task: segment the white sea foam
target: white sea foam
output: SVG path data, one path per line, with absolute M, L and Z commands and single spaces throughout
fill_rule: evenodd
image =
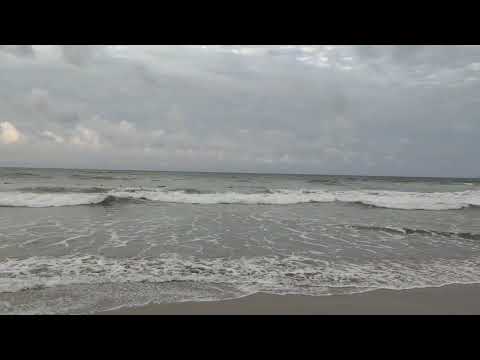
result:
M 423 193 L 419 192 L 380 191 L 346 191 L 337 193 L 337 200 L 347 202 L 357 202 L 378 207 L 397 209 L 402 209 L 437 210 L 460 209 L 472 206 L 480 206 L 480 191 L 446 192 Z
M 0 206 L 19 207 L 46 207 L 69 206 L 95 204 L 101 202 L 106 198 L 105 194 L 79 193 L 37 193 L 15 192 L 0 192 Z
M 197 194 L 189 194 L 181 191 L 165 192 L 139 192 L 133 193 L 115 192 L 111 194 L 117 197 L 126 197 L 143 198 L 154 201 L 181 203 L 216 204 L 222 203 L 231 204 L 274 204 L 281 205 L 319 202 L 319 203 L 336 201 L 349 203 L 356 202 L 379 207 L 398 209 L 415 209 L 434 210 L 459 209 L 473 205 L 480 206 L 480 191 L 475 191 L 432 193 L 404 192 L 394 191 L 326 191 L 320 190 L 312 191 L 290 190 L 279 190 L 269 193 L 248 194 L 231 192 L 223 193 Z
M 290 204 L 339 202 L 352 203 L 360 203 L 377 207 L 396 209 L 418 210 L 437 210 L 460 209 L 472 206 L 480 206 L 480 191 L 446 192 L 425 193 L 421 192 L 382 191 L 363 190 L 339 191 L 311 190 L 307 191 L 297 190 L 278 190 L 270 192 L 252 194 L 235 192 L 213 193 L 192 193 L 184 191 L 160 191 L 138 189 L 134 191 L 130 189 L 129 191 L 115 190 L 102 194 L 74 193 L 50 193 L 45 194 L 17 192 L 0 192 L 0 206 L 42 207 L 99 204 L 108 199 L 140 199 L 152 201 L 171 203 L 204 204 L 259 204 L 286 205 Z
M 67 285 L 140 282 L 161 283 L 180 281 L 189 281 L 197 283 L 220 283 L 235 287 L 244 292 L 300 293 L 321 295 L 330 293 L 329 288 L 335 288 L 339 291 L 353 289 L 360 291 L 367 289 L 402 289 L 420 287 L 431 287 L 457 283 L 480 283 L 480 258 L 476 257 L 468 259 L 436 259 L 423 262 L 382 260 L 360 263 L 352 263 L 344 261 L 328 261 L 300 256 L 276 257 L 277 256 L 229 259 L 222 258 L 212 259 L 202 259 L 191 257 L 184 257 L 174 254 L 165 254 L 157 258 L 109 258 L 101 256 L 75 255 L 59 257 L 32 257 L 24 259 L 8 259 L 0 263 L 0 292 L 14 292 L 22 290 Z

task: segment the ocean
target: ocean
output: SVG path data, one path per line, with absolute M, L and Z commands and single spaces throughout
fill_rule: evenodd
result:
M 254 174 L 0 168 L 0 314 L 85 314 L 123 307 L 157 303 L 233 299 L 256 293 L 317 295 L 350 294 L 380 289 L 405 289 L 480 282 L 480 179 Z

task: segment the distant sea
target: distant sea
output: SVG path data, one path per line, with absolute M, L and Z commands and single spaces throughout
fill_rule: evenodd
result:
M 76 170 L 0 168 L 0 314 L 85 313 L 150 303 L 217 300 L 236 298 L 255 293 L 324 295 L 357 293 L 378 289 L 403 289 L 480 282 L 480 179 L 299 175 Z

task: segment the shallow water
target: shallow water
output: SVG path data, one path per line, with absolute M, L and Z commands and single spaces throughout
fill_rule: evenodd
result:
M 381 288 L 397 289 L 480 282 L 480 180 L 335 176 L 178 173 L 159 172 L 23 169 L 0 169 L 0 313 L 83 313 L 143 303 L 234 298 L 257 292 L 310 294 L 319 295 L 360 292 Z

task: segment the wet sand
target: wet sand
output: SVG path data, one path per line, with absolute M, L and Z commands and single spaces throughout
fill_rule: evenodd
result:
M 404 290 L 378 290 L 365 293 L 348 295 L 314 296 L 292 295 L 273 295 L 260 293 L 238 299 L 221 301 L 201 302 L 189 302 L 166 304 L 153 304 L 137 307 L 125 308 L 99 313 L 101 315 L 232 315 L 352 315 L 442 315 L 480 314 L 480 283 L 471 285 L 451 285 L 434 288 L 424 288 Z

